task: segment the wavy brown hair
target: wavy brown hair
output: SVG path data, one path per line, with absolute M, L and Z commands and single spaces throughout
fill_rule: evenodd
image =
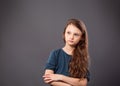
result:
M 64 43 L 65 41 L 65 37 L 64 37 L 66 29 L 68 25 L 72 24 L 78 28 L 82 33 L 82 34 L 81 38 L 79 42 L 75 47 L 75 49 L 74 49 L 72 58 L 69 64 L 69 68 L 70 76 L 76 78 L 81 78 L 79 79 L 84 78 L 85 78 L 88 71 L 88 34 L 87 33 L 85 24 L 80 20 L 74 19 L 69 19 L 64 30 L 63 35 Z

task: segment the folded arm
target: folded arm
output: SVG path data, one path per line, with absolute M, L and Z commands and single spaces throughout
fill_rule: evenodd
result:
M 55 73 L 51 70 L 46 70 L 44 75 L 43 78 L 44 78 L 44 82 L 53 86 L 73 86 L 69 84 L 59 80 L 50 80 L 52 79 L 48 78 L 48 75 L 54 74 Z
M 53 74 L 55 73 L 51 70 L 46 70 L 45 73 L 44 77 L 43 75 L 45 83 L 52 84 L 50 85 L 57 86 L 87 86 L 87 79 L 83 78 L 85 79 L 74 78 L 66 76 L 59 74 Z

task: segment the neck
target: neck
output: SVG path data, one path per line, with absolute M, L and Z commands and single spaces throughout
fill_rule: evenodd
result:
M 74 51 L 75 47 L 67 45 L 66 44 L 63 48 L 63 50 L 67 53 L 71 55 L 73 54 L 73 49 Z

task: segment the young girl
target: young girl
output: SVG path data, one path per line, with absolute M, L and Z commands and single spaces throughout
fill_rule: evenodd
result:
M 51 85 L 52 86 L 87 86 L 87 82 L 89 81 L 88 61 L 88 38 L 86 29 L 85 25 L 81 20 L 73 19 L 69 19 L 63 33 L 63 39 L 65 43 L 65 46 L 62 48 L 54 50 L 50 53 L 45 69 L 45 73 L 43 77 L 44 78 L 44 82 Z

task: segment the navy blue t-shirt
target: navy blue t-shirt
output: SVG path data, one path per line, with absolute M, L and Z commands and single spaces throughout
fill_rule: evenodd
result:
M 70 76 L 70 74 L 68 70 L 69 70 L 69 63 L 71 59 L 71 55 L 69 55 L 65 52 L 64 51 L 63 49 L 56 49 L 58 50 L 53 50 L 50 54 L 46 65 L 45 68 L 45 69 L 49 69 L 54 71 L 55 74 L 60 74 L 68 76 Z M 86 77 L 88 80 L 89 82 L 89 75 L 90 77 L 89 71 L 86 76 Z

